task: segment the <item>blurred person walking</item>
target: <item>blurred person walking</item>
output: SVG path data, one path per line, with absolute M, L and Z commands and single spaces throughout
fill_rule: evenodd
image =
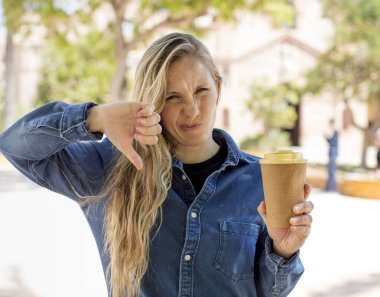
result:
M 335 119 L 331 118 L 328 122 L 328 129 L 326 133 L 325 134 L 325 138 L 327 141 L 329 146 L 328 155 L 328 176 L 327 181 L 325 187 L 325 191 L 332 192 L 333 192 L 337 191 L 336 170 L 336 159 L 338 155 L 338 131 L 335 124 Z

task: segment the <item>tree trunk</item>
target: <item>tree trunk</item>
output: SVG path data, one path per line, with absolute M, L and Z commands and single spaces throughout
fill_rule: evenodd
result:
M 128 54 L 127 45 L 124 38 L 122 27 L 124 20 L 124 16 L 125 12 L 126 2 L 122 1 L 112 0 L 111 3 L 113 7 L 116 18 L 115 27 L 116 25 L 115 48 L 115 53 L 116 67 L 111 83 L 111 87 L 110 91 L 111 101 L 121 100 L 126 98 L 126 72 L 127 68 L 126 63 L 127 56 Z
M 360 167 L 364 168 L 368 167 L 366 165 L 367 153 L 367 149 L 370 143 L 369 141 L 370 137 L 370 134 L 372 130 L 371 127 L 368 127 L 363 130 L 363 139 L 362 146 L 361 159 L 361 163 Z
M 348 103 L 348 99 L 344 99 L 345 107 L 344 115 L 345 119 L 344 118 L 345 123 L 347 126 L 352 124 L 355 128 L 359 129 L 363 134 L 363 139 L 361 153 L 361 160 L 360 167 L 364 168 L 368 167 L 366 166 L 367 152 L 368 146 L 370 146 L 373 139 L 373 135 L 375 130 L 376 124 L 373 119 L 368 118 L 368 122 L 367 126 L 363 127 L 359 126 Z M 377 104 L 375 114 L 376 114 L 375 119 L 376 122 L 376 117 L 380 119 L 380 108 L 379 110 L 380 104 Z
M 126 80 L 126 73 L 127 69 L 126 64 L 127 53 L 126 51 L 124 52 L 117 52 L 115 57 L 116 59 L 116 68 L 112 79 L 111 86 L 110 94 L 111 98 L 111 101 L 116 101 L 120 100 L 125 99 L 127 95 Z
M 361 167 L 366 168 L 367 166 L 366 167 L 367 150 L 369 146 L 374 145 L 374 136 L 377 129 L 378 128 L 380 128 L 380 94 L 378 95 L 377 95 L 375 100 L 377 101 L 373 107 L 375 109 L 372 118 L 369 118 L 369 122 L 368 126 L 364 131 L 364 137 L 363 141 L 362 152 Z
M 5 88 L 3 104 L 4 104 L 3 115 L 3 128 L 7 128 L 14 122 L 16 118 L 17 99 L 17 77 L 15 61 L 15 45 L 13 39 L 13 34 L 7 31 L 6 41 L 5 54 L 4 58 L 5 70 Z
M 376 129 L 380 127 L 380 95 L 379 93 L 376 97 L 375 114 L 373 119 L 373 123 L 372 127 L 375 132 L 376 130 Z

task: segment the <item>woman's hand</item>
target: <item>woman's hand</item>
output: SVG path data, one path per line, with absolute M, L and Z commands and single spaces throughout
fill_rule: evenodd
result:
M 312 217 L 310 214 L 314 207 L 313 203 L 309 201 L 305 201 L 302 203 L 298 204 L 293 207 L 293 211 L 295 216 L 290 219 L 290 227 L 286 228 L 274 228 L 267 225 L 268 234 L 272 239 L 274 252 L 285 259 L 290 259 L 301 246 L 303 245 L 310 233 L 312 221 Z M 267 224 L 267 220 L 265 202 L 261 202 L 258 208 L 258 211 L 266 224 Z M 310 185 L 306 184 L 304 186 L 304 194 L 305 200 L 309 197 L 311 190 Z
M 134 149 L 132 145 L 134 140 L 147 145 L 152 145 L 156 144 L 158 140 L 158 136 L 162 131 L 160 124 L 160 115 L 154 111 L 154 105 L 140 102 L 118 102 L 95 106 L 89 109 L 87 120 L 90 132 L 103 132 L 119 151 L 120 151 L 131 161 L 138 170 L 143 169 L 143 162 L 141 158 Z

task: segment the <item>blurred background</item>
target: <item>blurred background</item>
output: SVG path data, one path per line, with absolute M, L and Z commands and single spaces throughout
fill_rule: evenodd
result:
M 0 130 L 5 129 L 22 115 L 47 102 L 61 100 L 71 103 L 92 101 L 102 103 L 130 98 L 135 68 L 146 47 L 156 38 L 173 31 L 189 32 L 196 35 L 207 45 L 224 79 L 216 126 L 227 130 L 243 149 L 258 155 L 282 147 L 301 151 L 310 162 L 307 179 L 314 189 L 311 198 L 315 205 L 313 231 L 301 254 L 307 270 L 290 297 L 380 297 L 380 241 L 376 235 L 380 220 L 380 173 L 379 169 L 380 124 L 380 0 L 199 0 L 183 1 L 159 0 L 1 0 L 0 8 Z M 38 297 L 79 296 L 103 297 L 107 296 L 99 258 L 90 230 L 78 206 L 68 199 L 38 187 L 24 179 L 0 154 L 0 297 Z

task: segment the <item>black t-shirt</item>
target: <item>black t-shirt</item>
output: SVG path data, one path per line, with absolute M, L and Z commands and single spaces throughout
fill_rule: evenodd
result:
M 207 160 L 200 163 L 190 164 L 182 164 L 185 172 L 189 178 L 194 188 L 196 196 L 200 192 L 202 188 L 207 177 L 215 171 L 219 169 L 226 159 L 228 149 L 226 144 L 223 140 L 221 143 L 218 143 L 220 147 L 218 151 L 214 156 Z M 191 201 L 184 201 L 189 205 L 193 202 Z

